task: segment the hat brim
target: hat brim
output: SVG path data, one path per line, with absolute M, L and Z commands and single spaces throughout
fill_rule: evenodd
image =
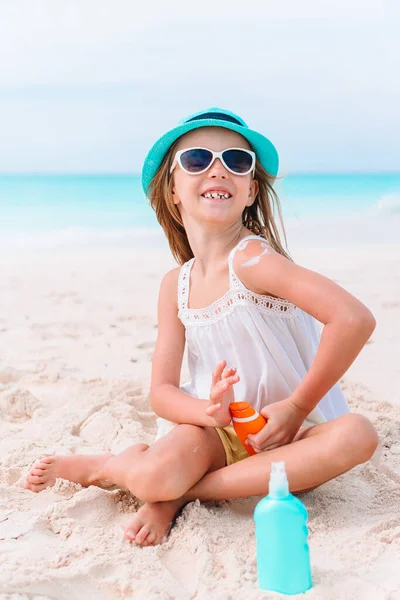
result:
M 236 132 L 243 136 L 252 146 L 258 159 L 265 170 L 273 177 L 277 176 L 279 165 L 279 159 L 277 151 L 275 147 L 270 140 L 261 134 L 246 127 L 225 121 L 221 124 L 221 120 L 213 119 L 200 119 L 178 126 L 167 132 L 156 141 L 146 156 L 142 170 L 142 188 L 145 194 L 147 194 L 148 188 L 153 178 L 161 164 L 164 157 L 170 147 L 178 138 L 192 130 L 202 127 L 222 127 Z

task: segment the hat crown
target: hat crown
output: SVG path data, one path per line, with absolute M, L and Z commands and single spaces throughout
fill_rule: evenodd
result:
M 223 121 L 227 121 L 247 128 L 248 126 L 242 118 L 236 114 L 228 110 L 217 107 L 213 107 L 197 112 L 182 119 L 178 123 L 178 125 L 183 125 L 188 123 L 188 122 L 200 120 L 214 119 Z
M 209 127 L 221 127 L 239 133 L 249 142 L 262 166 L 274 178 L 278 172 L 279 162 L 278 152 L 270 140 L 258 132 L 249 128 L 246 122 L 238 115 L 228 110 L 217 107 L 209 108 L 192 114 L 180 120 L 177 126 L 163 134 L 152 146 L 145 159 L 142 170 L 142 189 L 147 196 L 150 192 L 150 185 L 168 150 L 177 139 L 183 135 L 198 128 Z

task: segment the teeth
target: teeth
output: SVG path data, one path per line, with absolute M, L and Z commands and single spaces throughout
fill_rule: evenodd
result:
M 231 195 L 227 193 L 221 194 L 223 193 L 212 192 L 214 193 L 207 193 L 203 194 L 204 197 L 209 198 L 223 198 L 221 197 L 227 198 L 231 197 Z

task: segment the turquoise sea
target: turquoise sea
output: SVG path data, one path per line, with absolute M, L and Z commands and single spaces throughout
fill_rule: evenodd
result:
M 154 214 L 142 192 L 139 175 L 0 175 L 0 250 L 23 250 L 108 244 L 112 246 L 129 246 L 145 239 L 157 240 L 162 234 Z M 282 208 L 284 221 L 290 240 L 305 245 L 323 243 L 367 243 L 369 239 L 377 243 L 389 243 L 400 242 L 400 174 L 295 174 L 286 176 L 275 184 Z M 347 239 L 342 237 L 347 229 Z

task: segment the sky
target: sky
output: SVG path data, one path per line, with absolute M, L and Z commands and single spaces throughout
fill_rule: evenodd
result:
M 272 139 L 280 156 L 280 174 L 303 172 L 400 172 L 400 3 L 396 0 L 272 0 L 254 0 L 250 2 L 231 0 L 174 1 L 90 0 L 0 0 L 0 173 L 139 173 L 148 150 L 158 137 L 175 126 L 181 118 L 202 109 L 220 105 L 240 115 L 252 127 Z

